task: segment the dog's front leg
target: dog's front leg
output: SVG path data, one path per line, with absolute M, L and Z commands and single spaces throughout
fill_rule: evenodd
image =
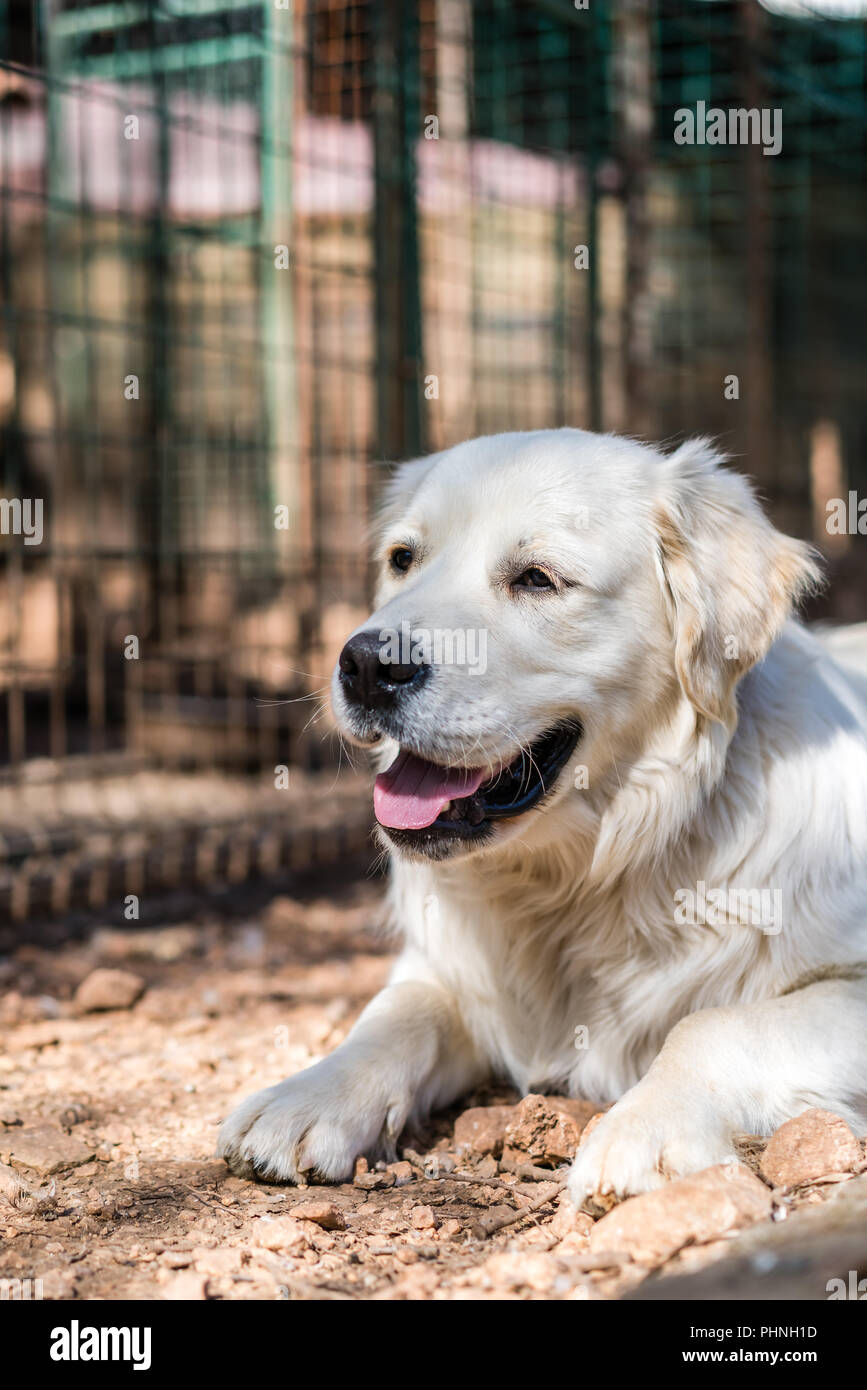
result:
M 337 1182 L 350 1178 L 357 1156 L 394 1156 L 394 1143 L 407 1121 L 451 1101 L 485 1074 L 462 1023 L 455 999 L 441 986 L 427 982 L 405 981 L 387 986 L 367 1006 L 344 1043 L 326 1059 L 280 1083 L 247 1098 L 222 1124 L 217 1151 L 239 1175 L 294 1181 L 307 1174 Z
M 826 980 L 766 1002 L 700 1011 L 684 1018 L 675 1026 L 646 1075 L 598 1122 L 579 1149 L 569 1179 L 571 1195 L 578 1204 L 594 1193 L 629 1195 L 660 1186 L 665 1180 L 734 1158 L 734 1136 L 739 1133 L 770 1134 L 780 1123 L 814 1105 L 841 1114 L 861 1135 L 867 1125 L 867 980 Z

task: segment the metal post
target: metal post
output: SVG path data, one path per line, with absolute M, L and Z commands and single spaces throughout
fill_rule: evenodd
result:
M 382 0 L 375 10 L 374 57 L 375 237 L 378 426 L 378 452 L 382 458 L 394 460 L 423 449 L 421 402 L 422 348 L 419 257 L 416 190 L 415 148 L 420 132 L 417 14 L 414 6 L 403 7 L 400 0 Z

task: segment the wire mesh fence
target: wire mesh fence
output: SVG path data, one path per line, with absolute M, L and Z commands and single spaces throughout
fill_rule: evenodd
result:
M 366 611 L 366 523 L 383 462 L 486 431 L 571 424 L 669 438 L 696 431 L 716 434 L 760 484 L 780 525 L 825 543 L 837 580 L 826 613 L 863 617 L 863 570 L 850 537 L 827 538 L 826 499 L 865 487 L 866 23 L 858 3 L 812 10 L 791 0 L 625 0 L 620 4 L 495 0 L 276 0 L 126 0 L 87 4 L 6 0 L 0 6 L 0 428 L 3 448 L 0 533 L 0 756 L 5 787 L 32 792 L 0 804 L 0 910 L 33 911 L 21 875 L 54 873 L 59 829 L 86 863 L 89 901 L 117 901 L 109 805 L 144 769 L 161 777 L 168 838 L 177 801 L 204 830 L 215 771 L 237 788 L 223 832 L 250 820 L 249 787 L 259 788 L 258 824 L 274 823 L 275 767 L 292 769 L 294 821 L 302 825 L 317 773 L 332 778 L 337 755 L 315 707 L 340 641 Z M 679 111 L 711 107 L 781 112 L 781 145 L 674 140 Z M 47 839 L 41 856 L 18 837 L 19 807 Z M 66 897 L 47 886 L 36 896 L 63 911 Z M 75 785 L 89 813 L 76 817 L 68 805 Z M 153 797 L 142 792 L 141 822 L 153 816 Z M 353 798 L 333 796 L 336 824 Z

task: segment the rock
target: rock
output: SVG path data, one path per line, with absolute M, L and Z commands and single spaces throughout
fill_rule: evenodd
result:
M 810 1109 L 783 1124 L 771 1138 L 760 1160 L 760 1170 L 767 1181 L 780 1188 L 789 1188 L 814 1181 L 827 1175 L 851 1172 L 860 1166 L 862 1159 L 859 1141 L 845 1120 L 829 1111 Z
M 559 1199 L 555 1215 L 547 1227 L 556 1237 L 563 1238 L 572 1233 L 577 1233 L 586 1239 L 593 1230 L 594 1222 L 587 1214 L 577 1209 L 569 1194 L 564 1192 Z
M 117 961 L 135 958 L 148 959 L 171 963 L 197 952 L 201 944 L 201 933 L 191 927 L 175 926 L 140 930 L 127 930 L 108 928 L 97 929 L 91 939 L 92 949 L 99 958 Z
M 292 1216 L 297 1220 L 307 1220 L 326 1230 L 346 1230 L 346 1223 L 342 1213 L 333 1202 L 323 1199 L 314 1199 L 302 1202 L 292 1208 Z
M 265 927 L 269 929 L 292 927 L 296 927 L 300 924 L 306 925 L 304 905 L 295 900 L 284 896 L 280 896 L 273 899 L 266 910 L 264 916 Z
M 191 1270 L 178 1273 L 163 1272 L 165 1279 L 164 1299 L 170 1301 L 195 1301 L 204 1300 L 206 1296 L 206 1280 L 204 1276 Z
M 43 1175 L 48 1176 L 69 1168 L 77 1167 L 89 1161 L 93 1154 L 78 1137 L 67 1134 L 58 1127 L 48 1124 L 43 1124 L 12 1130 L 0 1135 L 0 1160 L 29 1168 Z
M 551 1250 L 560 1243 L 557 1238 L 551 1231 L 550 1226 L 539 1225 L 541 1226 L 532 1226 L 520 1232 L 512 1238 L 511 1248 L 532 1248 L 541 1250 L 546 1252 Z
M 407 1169 L 413 1174 L 411 1165 L 403 1162 L 387 1165 L 380 1163 L 372 1170 L 366 1157 L 360 1155 L 355 1161 L 353 1185 L 364 1190 L 372 1190 L 404 1185 L 407 1180 L 405 1174 Z M 398 1182 L 398 1174 L 402 1176 Z
M 19 1173 L 5 1163 L 0 1163 L 0 1196 L 6 1199 L 13 1208 L 31 1207 L 35 1202 L 46 1201 L 53 1201 L 54 1195 L 52 1191 L 53 1184 L 42 1193 L 26 1184 Z
M 568 1233 L 552 1247 L 554 1253 L 560 1256 L 567 1257 L 587 1252 L 589 1240 L 589 1233 L 584 1232 L 579 1227 Z M 592 1227 L 592 1221 L 587 1217 Z
M 704 1243 L 770 1217 L 773 1203 L 771 1193 L 751 1171 L 741 1164 L 721 1164 L 672 1182 L 662 1188 L 627 1199 L 598 1221 L 590 1237 L 590 1252 L 610 1251 L 628 1254 L 635 1263 L 652 1266 L 660 1264 L 686 1245 Z
M 116 1210 L 116 1205 L 109 1195 L 94 1187 L 87 1192 L 84 1204 L 84 1209 L 87 1214 L 111 1218 Z
M 522 1266 L 521 1276 L 523 1284 L 530 1289 L 540 1292 L 548 1292 L 553 1289 L 562 1271 L 558 1260 L 546 1253 L 533 1253 L 521 1256 Z
M 120 969 L 98 968 L 91 972 L 78 987 L 74 999 L 75 1008 L 82 1013 L 129 1008 L 140 998 L 145 988 L 145 982 L 139 975 Z
M 410 1219 L 412 1227 L 417 1230 L 430 1230 L 436 1227 L 436 1219 L 432 1208 L 428 1205 L 417 1205 L 412 1208 L 410 1215 Z
M 394 1177 L 396 1186 L 399 1187 L 407 1185 L 415 1180 L 415 1173 L 411 1164 L 407 1161 L 402 1160 L 388 1165 L 388 1170 Z
M 429 1180 L 437 1180 L 453 1172 L 458 1165 L 455 1156 L 447 1152 L 432 1151 L 423 1158 L 423 1170 L 425 1178 Z
M 551 1292 L 563 1272 L 560 1261 L 546 1253 L 504 1251 L 493 1254 L 474 1273 L 473 1283 L 478 1281 L 483 1288 L 498 1285 L 510 1291 L 516 1291 L 527 1288 L 542 1293 Z
M 389 1168 L 384 1170 L 362 1171 L 357 1166 L 353 1181 L 353 1185 L 364 1190 L 375 1190 L 393 1187 L 397 1184 L 396 1174 Z
M 454 1131 L 454 1144 L 457 1149 L 481 1156 L 490 1155 L 498 1158 L 503 1150 L 506 1128 L 514 1116 L 516 1107 L 508 1105 L 494 1105 L 486 1107 L 474 1107 L 463 1112 L 456 1120 Z
M 867 1288 L 856 1289 L 864 1268 L 864 1230 L 867 1226 L 867 1173 L 831 1189 L 827 1199 L 816 1205 L 801 1209 L 782 1222 L 754 1226 L 726 1241 L 727 1253 L 708 1268 L 685 1275 L 669 1274 L 663 1279 L 646 1280 L 635 1297 L 676 1302 L 686 1299 L 718 1303 L 722 1300 L 787 1302 L 863 1298 Z
M 159 1258 L 162 1265 L 168 1269 L 173 1270 L 177 1270 L 189 1268 L 193 1261 L 193 1256 L 191 1251 L 183 1251 L 169 1250 L 162 1253 Z
M 581 1144 L 585 1143 L 596 1127 L 604 1117 L 605 1111 L 599 1111 L 592 1115 L 585 1125 L 582 1131 L 579 1149 Z
M 507 1162 L 531 1161 L 538 1166 L 558 1166 L 574 1157 L 583 1130 L 598 1108 L 589 1102 L 568 1098 L 543 1096 L 531 1094 L 524 1098 L 516 1108 L 505 1130 L 503 1153 L 503 1160 Z
M 65 1266 L 48 1268 L 41 1277 L 41 1287 L 40 1294 L 43 1299 L 52 1301 L 69 1300 L 75 1296 L 76 1286 L 78 1279 L 82 1273 L 80 1265 L 73 1269 Z
M 258 1220 L 253 1236 L 253 1243 L 262 1248 L 273 1251 L 301 1251 L 309 1248 L 312 1236 L 319 1233 L 319 1228 L 313 1223 L 298 1220 L 292 1217 L 265 1218 Z
M 193 1252 L 195 1259 L 196 1270 L 200 1273 L 210 1277 L 220 1277 L 233 1274 L 240 1269 L 242 1260 L 242 1252 L 239 1248 L 226 1247 L 214 1249 L 198 1249 Z
M 73 1101 L 63 1108 L 57 1116 L 58 1123 L 65 1129 L 69 1129 L 92 1118 L 92 1111 L 86 1103 L 78 1101 Z

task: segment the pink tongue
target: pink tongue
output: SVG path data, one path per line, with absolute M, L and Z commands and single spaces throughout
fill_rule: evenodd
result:
M 484 779 L 486 773 L 481 769 L 464 770 L 437 766 L 402 749 L 387 771 L 377 777 L 374 790 L 374 809 L 377 820 L 385 827 L 404 829 L 420 829 L 433 823 L 445 805 L 451 800 L 473 795 Z

